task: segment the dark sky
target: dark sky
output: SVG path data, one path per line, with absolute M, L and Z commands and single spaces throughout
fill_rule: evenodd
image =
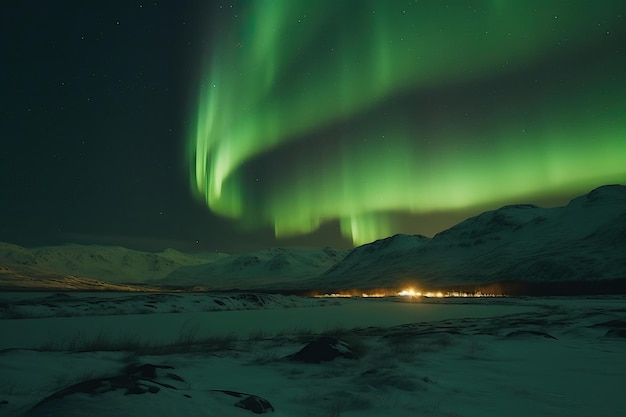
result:
M 357 9 L 353 1 L 111 1 L 11 2 L 2 9 L 2 95 L 0 163 L 0 240 L 28 246 L 65 243 L 115 244 L 140 249 L 218 250 L 232 252 L 291 245 L 346 247 L 398 232 L 431 235 L 481 211 L 515 203 L 560 204 L 601 184 L 626 181 L 626 89 L 625 26 L 626 7 L 621 1 L 527 2 L 456 2 L 362 1 Z
M 185 2 L 95 1 L 30 2 L 14 2 L 3 10 L 3 79 L 1 136 L 3 201 L 0 222 L 0 239 L 29 245 L 78 241 L 82 243 L 116 243 L 133 246 L 158 247 L 192 242 L 216 230 L 211 213 L 190 198 L 183 148 L 192 91 L 193 62 L 202 38 L 201 16 L 208 13 L 211 7 Z

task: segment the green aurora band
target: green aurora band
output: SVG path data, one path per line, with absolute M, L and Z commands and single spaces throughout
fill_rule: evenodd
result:
M 523 1 L 441 2 L 377 1 L 268 0 L 247 2 L 215 24 L 214 45 L 206 62 L 195 125 L 187 143 L 192 188 L 214 213 L 237 220 L 244 228 L 272 225 L 278 238 L 310 233 L 326 222 L 339 221 L 342 235 L 358 245 L 401 231 L 394 220 L 397 213 L 425 214 L 529 200 L 556 193 L 575 194 L 602 184 L 626 180 L 626 85 L 623 62 L 612 62 L 596 47 L 623 33 L 622 3 L 615 1 Z

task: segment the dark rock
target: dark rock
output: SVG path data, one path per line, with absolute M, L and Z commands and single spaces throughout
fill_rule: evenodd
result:
M 222 393 L 238 398 L 243 398 L 234 404 L 234 406 L 245 409 L 252 412 L 256 414 L 261 414 L 275 411 L 274 407 L 273 407 L 269 401 L 261 397 L 255 395 L 238 392 L 234 391 L 226 390 L 213 390 L 213 391 Z
M 358 356 L 352 346 L 345 341 L 332 337 L 324 336 L 308 344 L 298 352 L 288 357 L 290 360 L 308 363 L 319 363 L 323 361 L 331 361 L 339 357 L 350 359 L 357 359 Z
M 618 320 L 611 320 L 601 323 L 595 324 L 589 327 L 608 327 L 608 329 L 604 336 L 607 337 L 617 337 L 622 339 L 626 339 L 626 321 Z
M 530 336 L 540 336 L 546 338 L 554 339 L 557 340 L 557 338 L 547 333 L 539 331 L 529 330 L 517 330 L 507 334 L 506 337 L 509 338 L 532 335 Z
M 607 331 L 606 335 L 604 336 L 609 337 L 626 338 L 626 328 L 615 328 Z
M 249 302 L 256 305 L 261 306 L 265 305 L 265 301 L 264 298 L 256 294 L 248 293 L 243 293 L 235 296 L 233 298 L 243 301 Z
M 184 384 L 185 380 L 178 375 L 167 371 L 175 368 L 170 366 L 149 364 L 133 364 L 125 367 L 118 375 L 93 379 L 80 382 L 57 392 L 47 397 L 34 406 L 26 415 L 31 416 L 67 416 L 63 411 L 64 399 L 66 404 L 72 404 L 73 394 L 86 394 L 93 397 L 113 392 L 117 395 L 130 396 L 126 401 L 133 401 L 132 397 L 144 394 L 157 394 L 171 390 L 185 390 L 179 392 L 182 398 L 192 398 Z M 233 406 L 244 409 L 256 414 L 273 412 L 274 408 L 268 400 L 258 396 L 234 391 L 218 390 L 211 390 L 212 392 L 224 394 L 237 398 L 232 401 Z M 84 415 L 82 413 L 70 415 Z M 156 401 L 162 398 L 157 396 Z M 0 405 L 6 403 L 0 401 Z
M 184 379 L 181 377 L 177 375 L 172 373 L 169 373 L 165 376 L 168 378 L 176 381 L 183 382 L 184 382 Z
M 129 365 L 122 370 L 122 374 L 110 377 L 104 377 L 83 381 L 61 390 L 45 398 L 33 407 L 34 409 L 51 401 L 60 399 L 75 394 L 82 393 L 92 395 L 96 395 L 118 390 L 123 390 L 123 395 L 139 395 L 147 393 L 157 393 L 160 389 L 157 385 L 167 388 L 176 389 L 175 387 L 166 383 L 158 381 L 157 369 L 174 369 L 170 366 L 147 364 L 142 365 Z M 167 377 L 180 381 L 184 381 L 182 378 L 174 374 L 168 373 Z
M 125 368 L 124 374 L 128 376 L 134 376 L 146 378 L 156 378 L 157 375 L 156 370 L 159 369 L 174 369 L 170 366 L 161 366 L 149 364 L 145 364 L 143 365 L 130 365 Z
M 245 409 L 251 411 L 256 414 L 260 414 L 274 411 L 273 406 L 266 400 L 260 397 L 253 395 L 247 397 L 234 404 L 237 407 Z
M 604 322 L 595 324 L 589 327 L 607 327 L 613 329 L 626 329 L 626 321 L 616 320 L 612 320 Z

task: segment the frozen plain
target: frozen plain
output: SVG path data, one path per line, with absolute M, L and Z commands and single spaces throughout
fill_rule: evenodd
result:
M 253 416 L 251 411 L 234 407 L 231 400 L 215 390 L 229 390 L 257 395 L 269 401 L 275 410 L 268 415 L 285 416 L 532 416 L 626 416 L 622 394 L 626 373 L 626 300 L 625 296 L 528 298 L 317 298 L 245 293 L 241 294 L 5 293 L 0 295 L 0 414 L 11 416 L 146 416 Z M 34 408 L 43 399 L 77 383 L 117 374 L 131 363 L 164 366 L 181 379 L 165 384 L 158 379 L 144 381 L 147 387 L 157 383 L 159 392 L 127 396 L 123 390 L 63 395 Z M 353 346 L 359 357 L 311 364 L 285 359 L 322 335 L 332 335 Z

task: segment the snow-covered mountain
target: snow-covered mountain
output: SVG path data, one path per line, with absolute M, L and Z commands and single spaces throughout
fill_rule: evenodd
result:
M 62 277 L 86 278 L 104 281 L 111 283 L 142 283 L 147 280 L 152 280 L 165 277 L 173 271 L 183 266 L 200 264 L 214 261 L 226 255 L 222 254 L 187 254 L 171 249 L 156 253 L 138 251 L 116 246 L 82 245 L 66 245 L 26 248 L 16 245 L 0 242 L 0 267 L 6 280 L 10 274 L 42 277 L 53 277 L 58 280 Z
M 174 271 L 165 278 L 156 282 L 161 285 L 174 286 L 201 286 L 216 290 L 237 288 L 244 289 L 265 289 L 276 285 L 281 286 L 286 283 L 293 288 L 301 288 L 300 281 L 316 277 L 335 265 L 344 258 L 348 251 L 339 251 L 328 247 L 321 249 L 294 249 L 274 248 L 246 254 L 228 256 L 211 263 L 181 267 Z
M 345 258 L 314 281 L 323 288 L 333 289 L 398 287 L 409 284 L 432 288 L 502 282 L 575 282 L 615 280 L 626 279 L 626 186 L 611 185 L 598 188 L 587 194 L 574 199 L 564 207 L 542 208 L 530 205 L 507 206 L 470 218 L 430 239 L 420 236 L 397 235 L 355 248 Z
M 613 281 L 618 280 L 622 292 L 626 290 L 626 187 L 620 184 L 600 187 L 562 207 L 544 208 L 528 205 L 513 205 L 480 214 L 430 238 L 422 236 L 397 235 L 361 246 L 349 251 L 340 251 L 329 248 L 315 249 L 292 249 L 274 248 L 246 254 L 189 255 L 169 249 L 160 253 L 140 252 L 119 247 L 68 245 L 27 249 L 16 245 L 0 243 L 0 287 L 25 287 L 62 288 L 65 282 L 69 288 L 106 288 L 105 282 L 116 284 L 144 284 L 167 287 L 200 287 L 210 290 L 285 290 L 290 291 L 387 288 L 396 289 L 406 286 L 430 289 L 488 286 L 497 283 L 553 284 L 564 286 L 590 283 L 581 292 L 604 285 L 610 290 Z

